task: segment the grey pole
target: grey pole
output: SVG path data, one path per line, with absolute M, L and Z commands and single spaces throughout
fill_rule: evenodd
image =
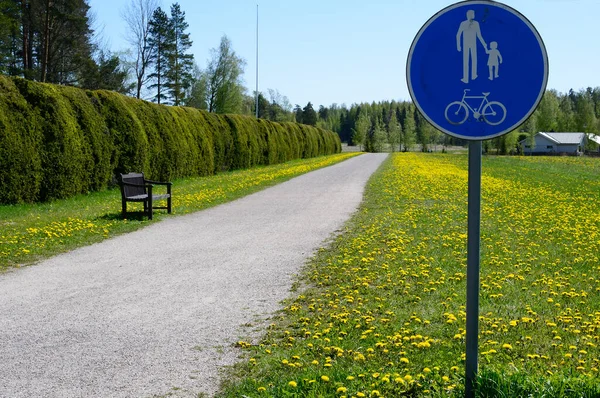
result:
M 259 60 L 258 62 L 259 54 L 259 28 L 258 9 L 258 5 L 257 3 L 256 26 L 256 81 L 255 104 L 255 108 L 256 118 L 258 118 L 259 114 L 259 108 L 258 110 L 259 102 L 259 96 L 258 91 L 259 85 L 258 81 L 259 77 Z
M 468 186 L 468 241 L 467 264 L 466 321 L 466 337 L 465 398 L 475 398 L 474 384 L 478 367 L 478 331 L 480 274 L 480 232 L 481 210 L 481 185 L 482 163 L 482 141 L 471 141 L 469 145 Z

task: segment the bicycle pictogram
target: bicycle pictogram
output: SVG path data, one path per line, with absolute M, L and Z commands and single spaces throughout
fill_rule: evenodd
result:
M 445 110 L 445 117 L 448 122 L 454 125 L 461 125 L 466 121 L 471 113 L 477 121 L 483 121 L 490 125 L 497 125 L 503 122 L 506 117 L 506 109 L 504 105 L 497 101 L 488 101 L 489 92 L 485 92 L 480 96 L 470 96 L 466 94 L 471 90 L 465 88 L 462 100 L 453 102 L 448 105 Z M 466 101 L 475 99 L 482 99 L 478 107 L 474 108 Z

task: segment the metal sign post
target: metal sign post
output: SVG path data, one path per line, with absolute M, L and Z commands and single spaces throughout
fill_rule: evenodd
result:
M 482 140 L 494 138 L 513 131 L 526 121 L 538 106 L 545 92 L 548 79 L 548 58 L 542 39 L 533 25 L 519 12 L 504 4 L 489 0 L 471 0 L 454 4 L 440 11 L 427 21 L 416 35 L 409 52 L 406 71 L 409 91 L 415 105 L 426 120 L 439 130 L 455 137 L 471 141 L 469 148 L 468 222 L 466 356 L 466 397 L 473 397 L 478 364 L 478 339 L 480 248 L 481 188 L 482 162 Z
M 480 239 L 481 195 L 482 153 L 482 141 L 471 141 L 469 145 L 468 204 L 468 228 L 467 261 L 466 334 L 466 383 L 465 387 L 466 397 L 474 397 L 474 384 L 478 366 L 478 336 L 480 272 Z

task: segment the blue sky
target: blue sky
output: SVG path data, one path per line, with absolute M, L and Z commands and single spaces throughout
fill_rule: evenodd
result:
M 288 97 L 291 103 L 303 106 L 310 100 L 314 106 L 392 100 L 410 100 L 405 77 L 406 58 L 413 38 L 424 23 L 437 12 L 455 2 L 436 0 L 309 0 L 300 1 L 278 0 L 179 0 L 180 8 L 185 11 L 193 44 L 191 51 L 200 67 L 204 69 L 210 56 L 210 49 L 217 47 L 223 34 L 228 36 L 236 53 L 247 61 L 244 78 L 249 94 L 255 89 L 256 63 L 256 8 L 259 4 L 259 90 L 265 94 L 270 87 Z M 545 43 L 549 57 L 550 71 L 548 87 L 563 92 L 573 89 L 600 86 L 600 39 L 598 17 L 600 13 L 600 0 L 505 0 L 504 3 L 518 10 L 535 25 Z M 126 28 L 120 14 L 130 0 L 88 0 L 96 19 L 95 25 L 112 52 L 126 50 L 128 46 L 124 39 Z M 167 12 L 174 1 L 162 0 L 162 6 Z

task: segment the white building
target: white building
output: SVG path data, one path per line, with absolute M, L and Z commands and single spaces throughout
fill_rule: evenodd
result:
M 519 143 L 522 149 L 524 154 L 552 154 L 566 153 L 569 154 L 580 154 L 584 152 L 587 137 L 585 133 L 579 132 L 560 132 L 556 133 L 540 132 L 535 135 L 535 146 L 532 148 L 528 139 L 523 140 Z

